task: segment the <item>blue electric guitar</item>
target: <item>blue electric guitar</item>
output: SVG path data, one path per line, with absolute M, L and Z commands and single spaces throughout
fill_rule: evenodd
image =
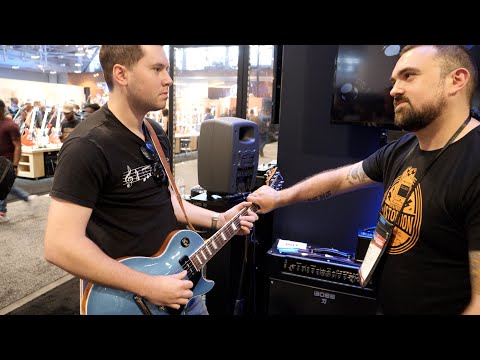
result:
M 117 259 L 121 263 L 141 272 L 151 275 L 170 275 L 186 270 L 188 274 L 186 278 L 192 281 L 194 285 L 192 289 L 194 297 L 205 294 L 213 288 L 215 282 L 205 279 L 202 273 L 202 269 L 205 265 L 237 232 L 240 227 L 240 218 L 250 209 L 255 212 L 259 209 L 257 205 L 253 204 L 248 208 L 244 208 L 213 235 L 209 239 L 205 240 L 195 232 L 190 230 L 181 230 L 170 233 L 159 251 L 151 257 L 134 256 Z M 145 299 L 129 292 L 90 283 L 85 288 L 80 306 L 80 314 L 89 315 L 183 315 L 185 306 L 177 310 L 152 304 Z M 275 166 L 266 173 L 266 183 L 276 189 L 280 189 L 283 182 L 283 178 Z

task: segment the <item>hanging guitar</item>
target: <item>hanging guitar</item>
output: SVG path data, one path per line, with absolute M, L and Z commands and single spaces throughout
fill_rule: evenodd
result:
M 59 106 L 61 105 L 57 105 L 55 112 L 52 116 L 56 115 L 56 123 L 55 127 L 51 129 L 51 134 L 50 132 L 49 139 L 51 144 L 58 144 L 62 143 L 60 138 L 62 134 L 61 131 L 61 113 L 59 110 Z
M 39 147 L 42 148 L 46 148 L 49 143 L 49 138 L 47 134 L 47 130 L 46 126 L 48 114 L 50 113 L 50 109 L 46 108 L 41 125 L 41 128 L 38 130 L 37 135 L 37 142 Z
M 16 120 L 21 113 L 25 110 L 26 106 L 27 105 L 22 105 L 17 111 L 15 115 L 12 120 L 12 121 L 16 122 Z M 21 132 L 22 135 L 24 131 L 24 124 L 22 124 L 22 126 L 20 130 Z
M 38 109 L 37 107 L 34 107 L 31 112 L 27 115 L 25 122 L 25 126 L 24 131 L 21 137 L 21 144 L 25 146 L 34 146 L 36 143 L 36 136 L 35 131 L 36 121 L 36 117 Z M 29 128 L 26 128 L 26 123 L 27 123 L 30 118 L 30 124 Z
M 136 256 L 132 257 L 125 257 L 117 260 L 123 264 L 141 272 L 151 275 L 172 275 L 187 269 L 187 278 L 195 284 L 192 289 L 194 297 L 205 294 L 213 288 L 214 282 L 203 277 L 202 269 L 206 264 L 237 232 L 240 227 L 240 219 L 249 209 L 255 212 L 259 209 L 257 205 L 253 204 L 248 208 L 244 208 L 206 241 L 198 234 L 190 230 L 181 230 L 171 232 L 158 252 L 151 257 Z M 178 310 L 152 304 L 139 296 L 126 291 L 110 288 L 92 283 L 88 283 L 85 289 L 81 303 L 81 314 L 92 315 L 165 315 L 179 314 L 183 316 L 185 305 Z M 280 189 L 283 183 L 283 178 L 276 168 L 272 168 L 267 174 L 267 184 L 276 189 Z

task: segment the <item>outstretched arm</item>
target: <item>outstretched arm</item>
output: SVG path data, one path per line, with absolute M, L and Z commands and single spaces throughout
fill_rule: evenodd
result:
M 469 253 L 470 267 L 471 289 L 471 302 L 464 311 L 464 315 L 480 315 L 480 251 L 476 251 L 470 250 Z
M 217 214 L 216 212 L 194 205 L 182 199 L 182 202 L 188 217 L 192 224 L 192 225 L 205 228 L 212 228 L 212 217 Z M 237 205 L 224 212 L 219 214 L 218 220 L 215 224 L 215 230 L 219 229 L 242 210 L 242 209 L 251 205 L 249 202 L 243 202 Z M 237 233 L 237 235 L 248 235 L 253 227 L 253 223 L 258 219 L 258 215 L 250 210 L 240 218 L 240 223 L 241 227 Z M 186 220 L 183 212 L 179 204 L 176 196 L 173 190 L 170 188 L 171 199 L 174 209 L 175 215 L 178 221 L 186 225 Z
M 322 172 L 315 175 L 300 182 L 289 188 L 277 191 L 272 188 L 267 186 L 263 186 L 248 196 L 247 200 L 256 204 L 260 207 L 259 213 L 265 214 L 277 208 L 293 204 L 304 201 L 316 201 L 321 200 L 362 188 L 364 188 L 378 184 L 368 177 L 365 173 L 362 166 L 363 160 L 356 163 L 339 168 Z

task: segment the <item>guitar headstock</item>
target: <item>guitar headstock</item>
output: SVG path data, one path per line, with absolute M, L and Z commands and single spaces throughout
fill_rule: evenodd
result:
M 284 180 L 277 166 L 275 166 L 266 171 L 266 185 L 270 186 L 276 190 L 281 190 L 283 186 Z

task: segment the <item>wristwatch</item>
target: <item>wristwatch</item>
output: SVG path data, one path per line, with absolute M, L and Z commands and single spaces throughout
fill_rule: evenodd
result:
M 215 213 L 212 215 L 211 224 L 211 228 L 215 230 L 217 229 L 217 225 L 218 219 L 220 214 L 219 213 Z

